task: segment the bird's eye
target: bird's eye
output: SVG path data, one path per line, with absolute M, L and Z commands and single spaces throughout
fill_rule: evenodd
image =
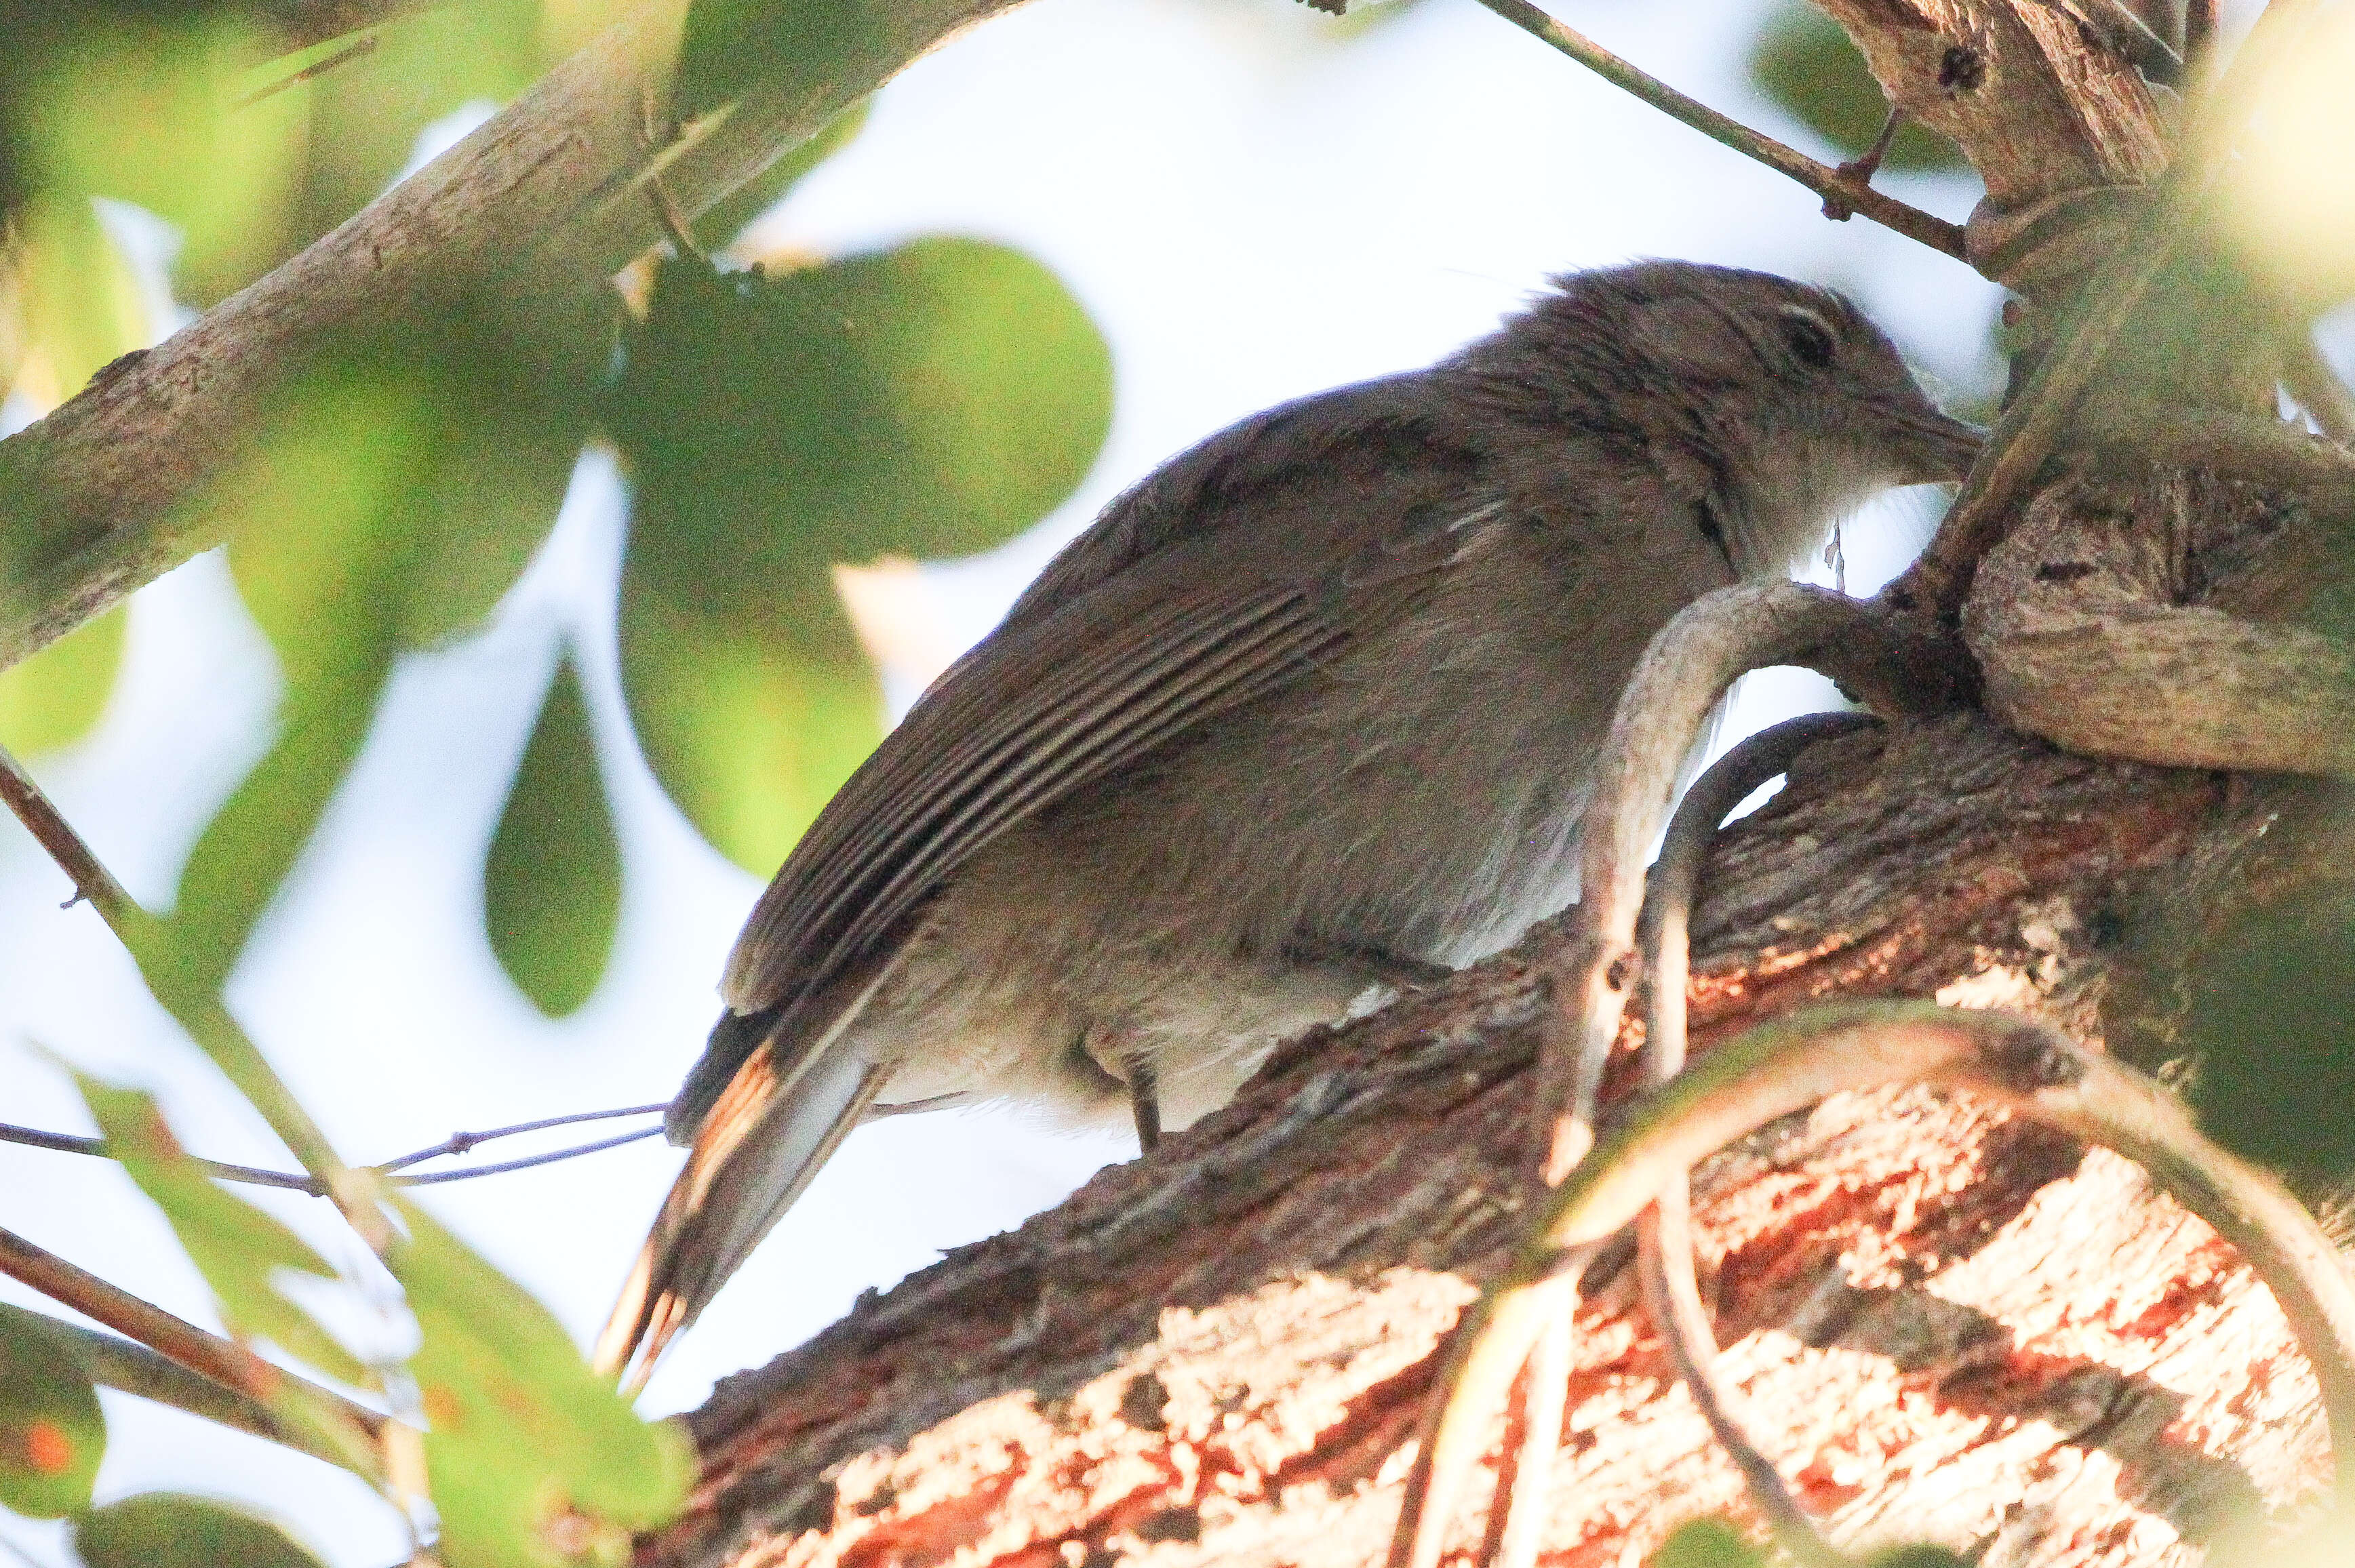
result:
M 1785 342 L 1792 354 L 1800 363 L 1814 368 L 1827 368 L 1835 358 L 1838 335 L 1816 313 L 1794 305 L 1781 312 L 1781 323 Z

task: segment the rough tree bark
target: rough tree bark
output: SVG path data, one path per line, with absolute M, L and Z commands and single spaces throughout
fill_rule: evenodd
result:
M 639 1544 L 642 1565 L 1189 1563 L 1361 1565 L 1382 1556 L 1442 1340 L 1514 1243 L 1538 1025 L 1570 935 L 1543 928 L 1514 953 L 1352 1027 L 1287 1046 L 1225 1111 L 1021 1229 L 953 1255 L 769 1366 L 726 1382 L 690 1419 L 705 1476 L 687 1515 Z M 1910 724 L 1817 747 L 1774 804 L 1721 839 L 1695 930 L 1696 1048 L 1814 998 L 1893 994 L 2023 1009 L 2157 1069 L 2177 1054 L 2182 974 L 2219 921 L 2280 898 L 2346 898 L 2348 802 L 2341 787 L 2094 759 L 2055 747 L 2169 762 L 2314 758 L 2314 701 L 2346 705 L 2346 658 L 2295 622 L 2339 577 L 2310 501 L 2144 452 L 2048 468 L 1959 610 L 1992 712 Z M 1756 1436 L 1843 1543 L 1927 1537 L 2000 1565 L 2188 1563 L 2260 1510 L 2313 1493 L 2326 1456 L 2312 1379 L 2270 1298 L 2213 1235 L 2126 1164 L 1957 1097 L 1916 1089 L 1838 1097 L 1724 1151 L 1697 1175 L 1696 1225 L 1731 1381 L 1746 1392 Z M 1969 231 L 1974 261 L 2046 319 L 2136 228 L 2170 156 L 2173 110 L 2076 12 L 2036 0 L 1822 0 L 1861 47 L 1893 102 L 1960 143 L 1988 184 Z M 1746 1504 L 1642 1316 L 1623 1251 L 1596 1264 L 1582 1311 L 1567 1450 L 1553 1483 L 1545 1559 L 1567 1568 L 1635 1563 L 1681 1520 Z M 2097 403 L 2128 382 L 2192 410 L 2269 414 L 2277 330 L 2259 306 L 2207 291 L 2194 254 L 2152 291 L 2162 307 L 2202 313 L 2198 337 L 2152 330 L 2115 347 Z
M 1361 1564 L 1380 1558 L 1440 1340 L 1514 1243 L 1543 978 L 1567 938 L 1543 929 L 1516 952 L 1355 1026 L 1287 1047 L 1229 1108 L 1014 1233 L 959 1252 L 766 1368 L 727 1382 L 691 1420 L 706 1475 L 688 1515 L 640 1544 L 643 1565 L 1111 1562 Z M 1908 1089 L 1838 1098 L 1729 1150 L 1698 1173 L 1696 1224 L 1732 1381 L 1746 1393 L 1759 1439 L 1843 1541 L 1927 1536 L 2005 1564 L 2189 1563 L 2253 1500 L 2282 1501 L 2316 1486 L 2326 1448 L 2310 1377 L 2270 1298 L 2204 1226 L 2154 1192 L 2137 1169 L 1955 1097 Z M 1910 995 L 2028 1010 L 2099 1041 L 2112 1012 L 2147 1012 L 2175 958 L 2146 938 L 2190 867 L 2211 878 L 2285 801 L 2246 802 L 2222 776 L 2078 758 L 1969 715 L 1834 742 L 1807 754 L 1782 796 L 1721 838 L 1694 931 L 1696 1046 L 1821 996 Z M 1683 1518 L 1744 1508 L 1738 1478 L 1669 1372 L 1618 1255 L 1580 1317 L 1572 1436 L 1551 1501 L 1546 1560 L 1572 1568 L 1634 1562 Z

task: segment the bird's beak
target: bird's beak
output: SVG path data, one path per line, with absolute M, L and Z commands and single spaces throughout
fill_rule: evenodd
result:
M 1911 437 L 1913 462 L 1901 482 L 1918 483 L 1959 481 L 1968 471 L 1985 443 L 1984 430 L 1952 418 L 1925 404 L 1918 410 L 1908 410 L 1903 419 Z

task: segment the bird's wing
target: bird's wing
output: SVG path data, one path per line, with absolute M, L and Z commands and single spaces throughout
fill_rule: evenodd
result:
M 1475 450 L 1446 440 L 1392 381 L 1345 389 L 1261 416 L 1203 444 L 1123 498 L 1054 563 L 998 630 L 942 678 L 828 804 L 763 895 L 732 955 L 723 988 L 730 1005 L 670 1114 L 671 1130 L 694 1143 L 599 1346 L 599 1364 L 618 1372 L 643 1351 L 642 1370 L 690 1322 L 873 1104 L 884 1075 L 848 1047 L 845 1028 L 882 980 L 932 893 L 978 850 L 1015 823 L 1222 713 L 1295 681 L 1344 643 L 1375 596 L 1409 590 L 1501 515 Z
M 1394 380 L 1342 389 L 1259 416 L 1187 453 L 1119 501 L 1053 563 L 1005 623 L 933 687 L 824 810 L 760 900 L 732 953 L 722 990 L 742 1025 L 721 1024 L 675 1117 L 691 1118 L 769 1032 L 748 1016 L 798 1009 L 897 944 L 905 926 L 946 877 L 1005 829 L 1226 711 L 1296 680 L 1347 639 L 1356 600 L 1447 561 L 1500 509 L 1482 494 L 1477 454 L 1435 432 Z

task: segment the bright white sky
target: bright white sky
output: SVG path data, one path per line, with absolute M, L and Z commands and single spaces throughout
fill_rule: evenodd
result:
M 1045 556 L 1123 486 L 1188 442 L 1263 405 L 1333 384 L 1423 363 L 1487 329 L 1551 272 L 1655 254 L 1746 264 L 1834 283 L 1855 293 L 1934 376 L 1977 383 L 1995 292 L 1960 267 L 1863 222 L 1828 224 L 1807 194 L 1643 108 L 1465 0 L 1433 0 L 1344 42 L 1295 0 L 1042 0 L 957 39 L 887 89 L 866 132 L 768 220 L 773 237 L 833 253 L 943 231 L 991 236 L 1041 256 L 1074 287 L 1113 341 L 1119 394 L 1111 443 L 1081 494 L 1031 535 L 989 558 L 927 571 L 920 611 L 959 646 L 984 632 Z M 466 1128 L 668 1097 L 702 1044 L 722 957 L 759 885 L 705 848 L 656 789 L 628 743 L 613 685 L 610 615 L 620 498 L 609 464 L 586 461 L 551 546 L 483 636 L 406 664 L 362 766 L 234 981 L 232 1003 L 348 1158 L 377 1160 Z M 717 1376 L 765 1361 L 840 1314 L 855 1296 L 1050 1204 L 1102 1164 L 1133 1156 L 1126 1137 L 1048 1135 L 1003 1112 L 896 1119 L 860 1131 L 666 1365 L 646 1399 L 655 1412 L 694 1405 Z M 36 770 L 135 895 L 161 901 L 197 830 L 264 744 L 275 675 L 214 558 L 200 559 L 139 596 L 125 681 L 96 738 Z M 479 934 L 479 857 L 565 630 L 584 649 L 625 847 L 627 900 L 617 956 L 602 990 L 572 1020 L 548 1024 L 506 984 Z M 215 1158 L 284 1165 L 284 1157 L 164 1018 L 89 910 L 58 911 L 64 882 L 13 829 L 0 837 L 0 1120 L 84 1130 L 79 1102 L 39 1048 L 158 1091 L 189 1145 Z M 549 1169 L 436 1190 L 430 1205 L 536 1293 L 585 1341 L 593 1333 L 678 1158 L 657 1141 Z M 161 1486 L 250 1499 L 282 1516 L 338 1568 L 385 1568 L 405 1550 L 393 1520 L 358 1485 L 320 1465 L 131 1399 L 111 1395 L 102 1499 Z M 206 1294 L 154 1212 L 104 1163 L 0 1147 L 0 1222 L 177 1312 L 209 1322 Z M 1820 154 L 1742 82 L 1753 3 L 1582 4 L 1570 18 L 1687 90 Z M 1923 534 L 1930 506 L 1912 495 L 1850 527 L 1850 588 L 1874 587 Z M 1796 677 L 1753 683 L 1742 728 L 1814 703 L 1820 688 Z M 59 1531 L 0 1518 L 0 1539 L 43 1565 L 67 1562 Z M 1966 182 L 1911 180 L 1895 188 L 1956 220 L 1976 194 Z M 342 1256 L 350 1247 L 305 1199 L 272 1202 Z

